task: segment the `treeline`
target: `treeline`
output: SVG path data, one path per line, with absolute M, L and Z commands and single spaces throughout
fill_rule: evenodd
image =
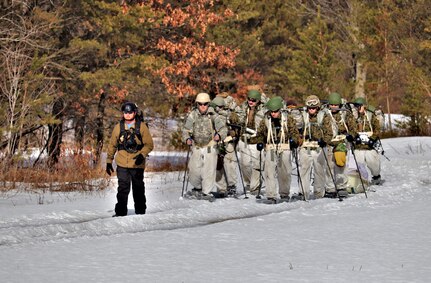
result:
M 68 1 L 46 0 L 0 1 L 0 150 L 4 164 L 13 164 L 15 158 L 29 147 L 38 147 L 49 154 L 48 165 L 53 167 L 58 161 L 65 135 L 73 133 L 72 140 L 78 151 L 91 149 L 96 164 L 112 126 L 119 118 L 119 107 L 124 100 L 136 101 L 147 117 L 154 119 L 180 116 L 191 105 L 194 95 L 202 91 L 215 93 L 227 91 L 241 101 L 249 85 L 257 85 L 270 97 L 276 95 L 296 100 L 300 105 L 306 95 L 315 94 L 324 100 L 330 92 L 337 91 L 348 100 L 365 96 L 369 103 L 382 108 L 385 113 L 401 113 L 411 118 L 405 126 L 413 136 L 430 134 L 431 75 L 431 0 L 386 0 L 374 1 L 352 0 L 198 0 L 182 1 L 164 0 L 106 1 L 84 0 Z

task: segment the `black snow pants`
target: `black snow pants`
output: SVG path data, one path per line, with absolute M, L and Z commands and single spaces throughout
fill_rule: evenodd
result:
M 132 185 L 133 196 L 135 210 L 135 214 L 145 214 L 146 208 L 145 183 L 144 185 L 144 168 L 125 168 L 117 166 L 118 189 L 117 196 L 117 203 L 115 207 L 115 212 L 117 216 L 123 216 L 127 215 L 128 209 L 127 211 L 128 196 Z

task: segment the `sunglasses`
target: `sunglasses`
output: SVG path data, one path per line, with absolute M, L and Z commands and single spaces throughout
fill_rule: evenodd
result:
M 310 111 L 310 109 L 315 110 L 319 108 L 315 106 L 313 106 L 309 107 L 311 106 L 307 107 Z
M 281 110 L 274 110 L 276 111 L 271 111 L 271 113 L 277 113 Z
M 204 103 L 198 103 L 200 102 L 196 103 L 200 106 L 207 106 L 210 104 L 208 102 Z
M 133 111 L 123 111 L 124 114 L 132 114 L 135 112 Z
M 257 100 L 253 98 L 248 98 L 248 101 L 253 102 L 257 102 Z

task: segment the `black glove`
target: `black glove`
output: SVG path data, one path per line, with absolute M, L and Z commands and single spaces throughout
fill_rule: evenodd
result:
M 362 141 L 359 135 L 358 134 L 355 138 L 355 143 L 358 145 L 362 143 Z
M 264 144 L 262 143 L 258 143 L 257 142 L 256 147 L 258 151 L 262 151 L 264 147 Z
M 143 163 L 145 159 L 145 157 L 141 154 L 139 154 L 132 159 L 135 159 L 135 165 L 139 165 L 143 164 Z
M 376 141 L 377 140 L 373 139 L 370 138 L 368 142 L 368 147 L 371 149 L 373 149 L 376 142 Z
M 352 142 L 354 141 L 354 137 L 352 135 L 348 134 L 346 137 L 347 141 Z
M 318 145 L 322 148 L 326 147 L 327 143 L 322 139 L 319 139 L 318 141 Z
M 298 147 L 298 143 L 296 142 L 292 139 L 289 140 L 290 148 L 292 149 L 296 149 Z
M 113 167 L 111 163 L 107 163 L 106 166 L 106 173 L 110 176 L 113 171 L 114 173 L 114 171 Z

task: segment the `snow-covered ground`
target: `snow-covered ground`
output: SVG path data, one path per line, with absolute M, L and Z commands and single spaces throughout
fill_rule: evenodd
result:
M 101 193 L 83 194 L 34 194 L 19 192 L 0 193 L 0 282 L 304 282 L 429 282 L 431 277 L 431 136 L 382 140 L 389 161 L 382 157 L 382 175 L 386 182 L 367 195 L 355 195 L 340 203 L 337 199 L 328 199 L 272 205 L 258 204 L 252 199 L 219 199 L 215 202 L 180 200 L 183 172 L 148 173 L 146 177 L 148 213 L 144 215 L 133 215 L 133 209 L 129 209 L 130 217 L 112 218 L 115 201 L 115 177 L 111 189 Z M 294 180 L 292 191 L 298 190 Z

